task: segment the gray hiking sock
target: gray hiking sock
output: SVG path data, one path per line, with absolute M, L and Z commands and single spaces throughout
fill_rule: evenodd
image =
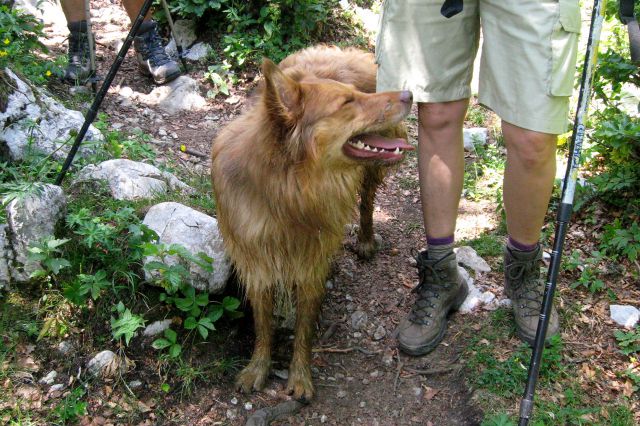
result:
M 447 244 L 437 244 L 433 245 L 429 243 L 427 247 L 428 254 L 428 258 L 432 260 L 438 260 L 443 258 L 452 252 L 453 252 L 454 242 Z

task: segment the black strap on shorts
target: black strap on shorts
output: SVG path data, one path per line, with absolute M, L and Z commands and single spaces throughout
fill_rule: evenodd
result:
M 445 0 L 441 8 L 441 14 L 447 18 L 450 18 L 463 11 L 463 0 Z
M 627 26 L 630 44 L 631 58 L 633 63 L 640 65 L 640 30 L 637 19 L 634 12 L 634 0 L 619 0 L 619 17 L 622 23 L 623 23 Z

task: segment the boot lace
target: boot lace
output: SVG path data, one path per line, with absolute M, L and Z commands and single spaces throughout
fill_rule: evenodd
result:
M 141 51 L 144 60 L 150 60 L 151 64 L 155 67 L 163 65 L 171 61 L 164 49 L 162 40 L 158 33 L 154 28 L 139 36 L 143 38 L 143 45 Z
M 537 260 L 514 260 L 506 267 L 506 272 L 510 287 L 513 291 L 515 298 L 514 302 L 519 304 L 523 316 L 539 316 L 541 303 L 544 291 L 544 285 L 540 279 L 540 273 Z
M 89 46 L 88 37 L 87 33 L 81 32 L 73 33 L 69 36 L 68 58 L 68 62 L 70 66 L 79 67 L 84 66 L 88 59 L 89 53 Z
M 417 300 L 413 306 L 408 319 L 415 324 L 429 325 L 437 308 L 436 305 L 439 301 L 440 297 L 440 292 L 450 289 L 451 285 L 444 281 L 446 278 L 446 271 L 442 268 L 437 267 L 437 262 L 425 261 L 416 256 L 417 263 L 415 267 L 418 269 L 419 277 L 419 284 L 411 291 L 417 294 Z

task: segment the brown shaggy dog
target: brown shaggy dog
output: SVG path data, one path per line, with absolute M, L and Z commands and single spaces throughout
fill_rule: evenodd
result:
M 238 375 L 237 386 L 246 392 L 263 388 L 271 367 L 272 319 L 274 305 L 290 300 L 296 304 L 296 320 L 293 358 L 289 368 L 288 391 L 298 398 L 310 399 L 314 392 L 309 366 L 313 333 L 324 292 L 324 284 L 330 269 L 331 258 L 340 247 L 345 226 L 352 217 L 357 193 L 361 188 L 361 227 L 359 252 L 368 257 L 374 250 L 371 213 L 376 189 L 384 174 L 382 167 L 401 160 L 404 150 L 413 149 L 401 136 L 407 137 L 401 122 L 410 110 L 412 99 L 410 91 L 375 93 L 376 68 L 371 54 L 355 50 L 321 46 L 306 49 L 288 57 L 278 66 L 266 59 L 263 64 L 264 83 L 253 106 L 221 132 L 214 142 L 212 152 L 212 176 L 220 227 L 228 253 L 245 288 L 254 313 L 256 338 L 254 352 L 249 365 Z

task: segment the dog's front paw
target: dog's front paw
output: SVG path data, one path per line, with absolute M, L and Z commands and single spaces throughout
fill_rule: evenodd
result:
M 382 246 L 382 237 L 378 234 L 374 234 L 374 238 L 369 240 L 359 239 L 355 246 L 355 251 L 359 258 L 365 260 L 369 260 L 373 258 L 378 251 Z
M 314 397 L 314 387 L 312 381 L 311 374 L 309 366 L 304 366 L 298 367 L 292 364 L 289 369 L 289 377 L 287 387 L 287 393 L 293 396 L 293 399 L 309 401 Z
M 257 361 L 252 360 L 238 375 L 236 381 L 236 390 L 241 391 L 245 393 L 249 393 L 254 390 L 259 391 L 263 389 L 265 385 L 270 369 L 270 361 L 261 360 Z

